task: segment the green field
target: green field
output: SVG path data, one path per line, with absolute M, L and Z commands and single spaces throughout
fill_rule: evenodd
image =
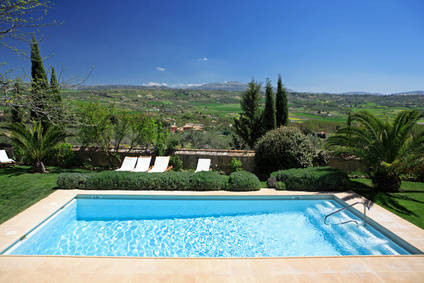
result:
M 187 123 L 200 123 L 226 129 L 236 115 L 241 112 L 240 101 L 242 93 L 238 92 L 223 91 L 164 89 L 109 89 L 76 90 L 63 90 L 66 104 L 73 108 L 80 103 L 97 100 L 105 104 L 113 104 L 119 108 L 145 112 L 163 119 L 172 119 L 179 125 Z M 424 111 L 424 96 L 420 95 L 400 96 L 354 95 L 320 94 L 312 93 L 289 93 L 288 98 L 290 114 L 290 120 L 300 123 L 309 120 L 339 123 L 345 123 L 348 113 L 354 111 L 366 110 L 381 117 L 394 117 L 400 110 L 413 109 Z M 212 120 L 216 122 L 212 124 L 208 123 Z M 265 99 L 261 97 L 262 104 Z

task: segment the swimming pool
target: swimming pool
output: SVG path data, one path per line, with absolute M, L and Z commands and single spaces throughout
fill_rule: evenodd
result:
M 358 211 L 347 209 L 330 217 L 328 225 L 324 224 L 324 216 L 346 205 L 334 196 L 160 196 L 86 195 L 79 195 L 19 241 L 7 249 L 3 254 L 22 255 L 62 255 L 160 257 L 265 257 L 369 255 L 401 255 L 419 253 L 418 250 L 370 220 L 364 225 Z M 352 218 L 362 224 L 349 223 L 337 225 Z

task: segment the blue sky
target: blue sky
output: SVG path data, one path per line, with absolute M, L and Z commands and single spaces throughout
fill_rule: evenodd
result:
M 275 83 L 278 73 L 282 75 L 284 84 L 289 88 L 300 91 L 325 91 L 332 92 L 355 91 L 392 92 L 424 89 L 424 1 L 392 0 L 312 1 L 264 1 L 217 1 L 181 1 L 145 1 L 139 0 L 117 1 L 78 0 L 66 1 L 56 1 L 48 16 L 60 21 L 65 21 L 63 25 L 45 28 L 41 31 L 45 38 L 40 44 L 41 55 L 47 58 L 44 65 L 63 71 L 66 78 L 73 76 L 84 77 L 94 67 L 86 84 L 139 84 L 153 82 L 171 85 L 200 83 L 220 81 L 237 81 L 246 82 L 253 78 L 263 82 L 268 76 Z M 17 73 L 22 73 L 21 69 L 30 70 L 29 59 L 11 55 L 9 51 L 0 48 L 0 62 L 6 62 L 8 68 L 14 68 Z

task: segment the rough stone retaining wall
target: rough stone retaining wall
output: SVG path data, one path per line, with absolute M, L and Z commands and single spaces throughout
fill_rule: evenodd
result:
M 187 169 L 196 169 L 198 158 L 206 158 L 211 159 L 211 168 L 214 170 L 218 170 L 223 171 L 226 173 L 230 173 L 231 169 L 230 165 L 233 158 L 235 158 L 241 161 L 244 170 L 248 171 L 253 172 L 254 168 L 254 158 L 255 152 L 250 150 L 227 150 L 205 149 L 183 149 L 176 151 L 176 154 L 182 159 L 184 168 Z
M 254 172 L 254 160 L 255 152 L 251 150 L 231 150 L 209 149 L 181 149 L 175 152 L 182 159 L 184 169 L 196 169 L 198 158 L 207 158 L 211 159 L 211 168 L 214 170 L 223 171 L 228 174 L 231 170 L 230 166 L 232 158 L 236 158 L 240 160 L 245 171 Z M 112 162 L 113 168 L 118 168 L 125 156 L 149 156 L 153 154 L 145 149 L 139 148 L 130 150 L 126 149 L 119 149 L 116 153 L 119 157 L 110 160 L 104 152 L 98 148 L 88 148 L 82 149 L 78 147 L 74 147 L 73 150 L 76 156 L 76 158 L 80 160 L 82 166 L 84 162 L 96 167 L 108 168 Z M 328 165 L 339 169 L 348 173 L 354 171 L 362 169 L 364 171 L 364 167 L 358 159 L 351 159 L 333 158 L 328 161 Z M 9 157 L 13 158 L 13 150 L 11 147 L 5 148 Z M 152 166 L 154 162 L 154 158 L 152 158 Z M 50 162 L 47 163 L 54 165 Z
M 232 158 L 238 158 L 242 163 L 244 170 L 252 172 L 254 171 L 254 160 L 255 152 L 251 150 L 230 150 L 208 149 L 181 149 L 176 151 L 176 154 L 182 159 L 184 169 L 196 169 L 198 158 L 207 158 L 211 159 L 211 168 L 214 170 L 223 171 L 229 173 L 231 170 L 230 166 Z M 77 158 L 90 164 L 96 167 L 107 167 L 112 161 L 113 167 L 120 167 L 120 162 L 117 158 L 110 161 L 104 152 L 96 148 L 86 148 L 88 149 L 73 148 Z M 351 159 L 347 160 L 340 158 L 334 158 L 328 161 L 328 165 L 337 168 L 346 172 L 351 172 L 363 168 L 363 166 L 358 159 Z M 152 154 L 144 149 L 133 149 L 130 151 L 127 149 L 120 149 L 116 153 L 122 161 L 125 156 L 148 156 Z M 152 166 L 154 162 L 154 158 L 152 158 Z

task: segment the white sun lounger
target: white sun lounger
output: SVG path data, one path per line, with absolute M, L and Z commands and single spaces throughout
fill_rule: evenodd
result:
M 114 171 L 130 171 L 134 169 L 136 165 L 137 159 L 137 157 L 130 157 L 126 156 L 124 159 L 124 160 L 121 167 Z
M 14 160 L 9 158 L 7 155 L 6 151 L 4 150 L 0 150 L 0 164 L 12 164 L 16 162 Z
M 160 173 L 169 171 L 172 167 L 173 166 L 168 166 L 170 160 L 170 156 L 158 156 L 160 157 L 156 157 L 154 165 L 148 172 L 151 173 Z
M 198 159 L 197 167 L 195 173 L 203 171 L 209 171 L 210 169 L 211 159 Z
M 148 157 L 138 157 L 136 167 L 132 170 L 130 171 L 135 172 L 147 172 L 150 166 L 151 161 L 151 157 L 150 156 Z

